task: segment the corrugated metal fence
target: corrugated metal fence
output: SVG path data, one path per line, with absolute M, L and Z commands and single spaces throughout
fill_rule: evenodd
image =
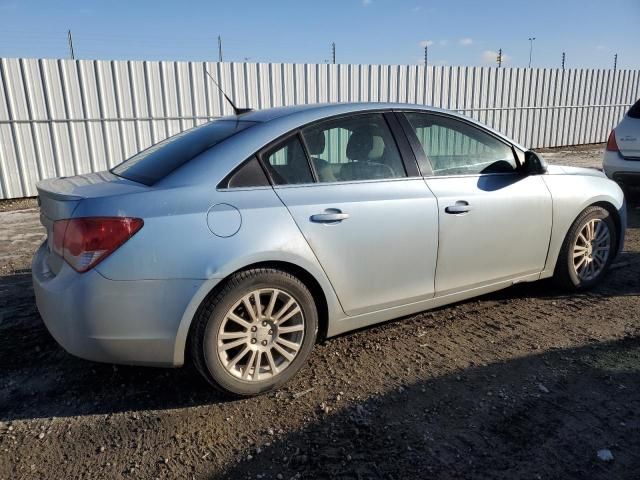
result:
M 171 135 L 232 111 L 205 73 L 205 68 L 241 107 L 264 108 L 302 103 L 368 101 L 387 101 L 426 104 L 457 110 L 489 125 L 530 147 L 556 146 L 602 142 L 610 130 L 640 94 L 640 70 L 543 69 L 401 65 L 359 65 L 112 61 L 82 61 L 43 59 L 0 59 L 0 199 L 36 195 L 35 184 L 39 179 L 104 170 L 139 151 Z

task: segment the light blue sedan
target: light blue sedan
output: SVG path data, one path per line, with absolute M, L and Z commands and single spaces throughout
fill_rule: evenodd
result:
M 41 218 L 49 236 L 34 256 L 32 267 L 37 306 L 51 334 L 70 353 L 94 361 L 180 367 L 188 356 L 211 385 L 238 396 L 270 391 L 286 382 L 303 366 L 317 340 L 518 284 L 553 276 L 559 285 L 574 290 L 588 288 L 600 281 L 623 244 L 626 219 L 624 197 L 619 187 L 596 170 L 545 165 L 541 157 L 477 122 L 444 110 L 405 104 L 329 104 L 270 109 L 222 118 L 182 133 L 153 146 L 107 172 L 48 180 L 38 183 Z

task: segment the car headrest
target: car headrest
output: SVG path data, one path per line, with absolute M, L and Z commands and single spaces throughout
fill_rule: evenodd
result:
M 385 145 L 384 141 L 382 137 L 375 134 L 372 139 L 372 148 L 368 156 L 369 159 L 378 159 L 384 155 L 385 151 Z
M 349 138 L 346 149 L 346 155 L 349 160 L 367 160 L 373 147 L 373 137 L 371 133 L 367 128 L 353 131 Z
M 319 155 L 323 153 L 325 149 L 325 136 L 324 131 L 320 130 L 312 130 L 305 133 L 304 136 L 310 155 Z

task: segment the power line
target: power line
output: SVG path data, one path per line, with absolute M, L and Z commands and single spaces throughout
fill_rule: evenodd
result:
M 336 62 L 336 53 L 335 42 L 332 42 L 332 63 L 335 64 Z
M 566 56 L 565 52 L 562 52 L 562 60 L 561 65 L 563 72 L 565 69 L 565 62 Z
M 218 46 L 219 62 L 221 62 L 223 61 L 222 48 L 222 40 L 220 35 L 218 35 Z
M 502 55 L 502 51 L 501 47 L 498 51 L 497 60 L 498 67 L 499 69 L 502 65 L 502 61 L 503 59 Z
M 426 68 L 428 65 L 428 45 L 425 44 L 424 49 L 424 64 Z
M 614 60 L 613 69 L 614 71 L 617 70 L 617 62 L 618 54 L 616 54 L 618 53 L 614 54 Z

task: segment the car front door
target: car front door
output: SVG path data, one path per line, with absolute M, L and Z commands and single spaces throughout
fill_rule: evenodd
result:
M 334 288 L 345 312 L 350 316 L 422 300 L 433 297 L 438 235 L 437 227 L 438 217 L 436 199 L 419 175 L 413 155 L 394 115 L 390 118 L 382 113 L 367 113 L 340 117 L 307 127 L 259 155 L 270 172 L 276 192 L 288 209 L 321 264 Z M 392 128 L 400 132 L 402 138 L 394 138 Z M 404 158 L 400 151 L 408 152 L 410 159 Z
M 471 123 L 443 114 L 405 112 L 403 124 L 423 151 L 416 154 L 429 162 L 430 174 L 425 177 L 426 183 L 437 198 L 439 223 L 439 241 L 435 288 L 438 296 L 537 274 L 544 269 L 552 226 L 552 198 L 541 176 L 523 174 L 518 167 L 512 147 L 501 139 Z

